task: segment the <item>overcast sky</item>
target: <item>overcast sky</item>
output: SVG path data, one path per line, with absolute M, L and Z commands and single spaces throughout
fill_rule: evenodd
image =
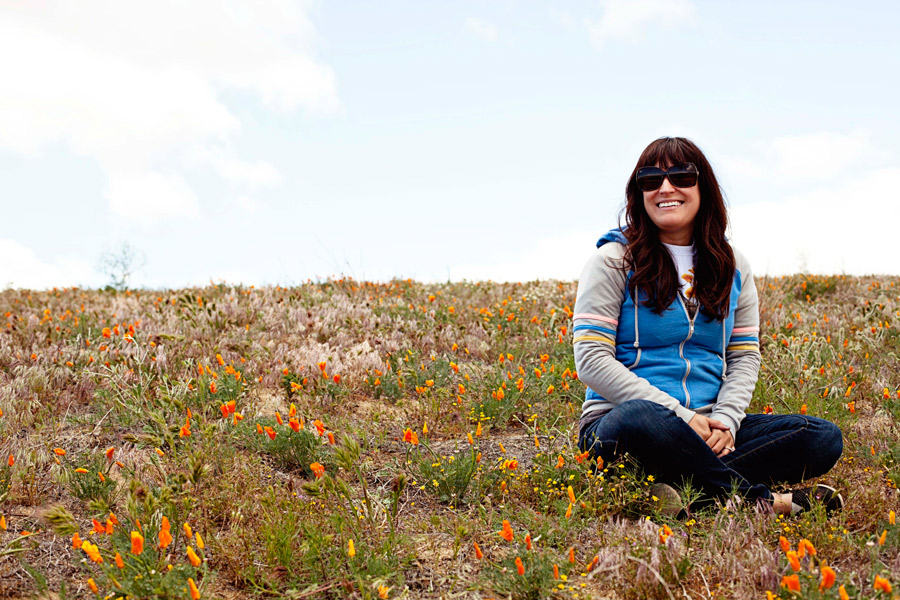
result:
M 641 150 L 659 135 L 686 135 L 705 150 L 726 192 L 734 243 L 748 256 L 756 273 L 900 273 L 900 121 L 897 108 L 900 89 L 900 4 L 892 1 L 740 2 L 669 0 L 515 1 L 350 1 L 41 1 L 0 0 L 0 287 L 99 286 L 108 281 L 98 267 L 101 257 L 127 242 L 144 258 L 132 284 L 157 288 L 217 282 L 290 285 L 341 274 L 374 281 L 406 276 L 421 280 L 577 278 L 599 235 L 615 225 L 628 177 Z

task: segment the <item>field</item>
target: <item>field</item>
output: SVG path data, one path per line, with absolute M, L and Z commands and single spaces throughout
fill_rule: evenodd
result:
M 579 452 L 574 440 L 584 387 L 578 380 L 572 354 L 571 314 L 576 288 L 573 282 L 423 284 L 411 281 L 376 283 L 337 279 L 290 288 L 210 287 L 175 291 L 56 290 L 0 292 L 0 541 L 0 597 L 261 598 L 890 598 L 900 593 L 900 526 L 895 524 L 900 478 L 900 278 L 799 276 L 760 279 L 763 364 L 750 412 L 805 413 L 834 421 L 844 430 L 845 455 L 823 481 L 840 489 L 848 507 L 828 518 L 820 509 L 785 519 L 754 505 L 729 501 L 676 519 L 662 514 L 650 480 L 627 460 L 601 466 Z

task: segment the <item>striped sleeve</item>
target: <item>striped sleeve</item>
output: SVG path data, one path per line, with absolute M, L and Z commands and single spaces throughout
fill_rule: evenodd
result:
M 573 343 L 584 341 L 594 341 L 606 343 L 615 346 L 616 336 L 616 332 L 618 324 L 618 320 L 610 317 L 591 313 L 575 313 L 573 317 L 574 324 L 573 331 L 574 338 Z
M 579 283 L 573 315 L 573 342 L 576 346 L 585 342 L 597 342 L 615 348 L 619 315 L 625 292 L 626 280 L 625 273 L 619 269 L 622 263 L 625 247 L 617 243 L 608 243 L 598 248 L 583 270 Z
M 731 338 L 726 349 L 726 354 L 737 351 L 752 350 L 759 352 L 759 326 L 746 326 L 744 327 L 734 327 Z

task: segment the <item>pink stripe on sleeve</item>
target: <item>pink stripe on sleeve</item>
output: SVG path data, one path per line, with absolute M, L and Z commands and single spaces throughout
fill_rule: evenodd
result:
M 759 327 L 757 326 L 755 327 L 748 327 L 734 328 L 733 333 L 759 333 Z
M 601 321 L 609 323 L 618 326 L 618 320 L 599 315 L 588 313 L 577 313 L 573 315 L 573 320 L 578 319 L 588 319 Z

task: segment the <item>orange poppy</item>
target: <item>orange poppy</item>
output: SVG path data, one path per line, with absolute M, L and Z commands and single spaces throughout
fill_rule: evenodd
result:
M 502 529 L 499 533 L 499 535 L 509 542 L 513 541 L 514 536 L 509 520 L 503 520 Z
M 819 587 L 820 591 L 824 589 L 830 589 L 834 584 L 836 579 L 836 575 L 835 571 L 826 565 L 823 565 L 821 569 L 821 581 Z

